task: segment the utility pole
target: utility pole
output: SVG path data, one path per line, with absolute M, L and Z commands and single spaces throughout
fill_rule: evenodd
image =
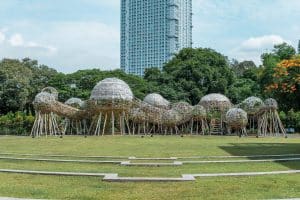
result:
M 300 41 L 299 39 L 298 46 L 298 54 L 300 54 Z

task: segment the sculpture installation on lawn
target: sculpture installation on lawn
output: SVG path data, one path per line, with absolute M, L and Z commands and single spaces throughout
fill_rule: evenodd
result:
M 207 134 L 222 135 L 229 133 L 233 129 L 242 134 L 247 135 L 246 128 L 252 129 L 256 129 L 259 135 L 263 136 L 272 135 L 276 136 L 285 135 L 284 127 L 281 122 L 277 111 L 278 107 L 277 102 L 273 99 L 268 99 L 264 102 L 260 99 L 256 97 L 250 97 L 235 107 L 228 98 L 221 94 L 209 94 L 203 97 L 198 105 L 193 106 L 186 102 L 171 103 L 159 94 L 153 93 L 146 96 L 143 101 L 134 97 L 133 93 L 127 83 L 117 78 L 106 78 L 98 83 L 92 90 L 90 98 L 86 101 L 76 98 L 71 98 L 64 103 L 58 102 L 58 93 L 56 89 L 51 87 L 44 88 L 41 93 L 37 94 L 33 103 L 35 110 L 35 121 L 31 133 L 33 137 L 52 135 L 91 135 L 102 136 L 107 134 L 112 135 L 152 135 L 156 134 L 167 135 L 179 135 L 188 133 L 192 135 L 203 135 Z

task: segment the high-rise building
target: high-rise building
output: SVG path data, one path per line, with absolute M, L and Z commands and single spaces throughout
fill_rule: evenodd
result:
M 169 61 L 173 55 L 183 48 L 192 47 L 192 0 L 121 0 L 121 69 L 128 73 L 143 76 L 146 68 L 155 67 L 162 68 L 163 64 Z

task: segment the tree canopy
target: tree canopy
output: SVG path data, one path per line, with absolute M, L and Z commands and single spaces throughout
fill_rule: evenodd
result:
M 196 49 L 189 48 L 181 51 L 175 55 L 173 59 L 164 66 L 162 72 L 154 69 L 147 70 L 145 74 L 145 79 L 150 82 L 153 83 L 163 96 L 173 101 L 178 101 L 183 100 L 196 105 L 204 95 L 210 93 L 219 93 L 228 94 L 228 87 L 234 83 L 235 76 L 233 70 L 229 67 L 229 63 L 226 57 L 211 49 L 200 48 Z
M 36 94 L 43 88 L 47 86 L 55 87 L 59 92 L 59 100 L 63 102 L 72 97 L 82 98 L 84 100 L 88 99 L 91 91 L 98 81 L 110 77 L 117 77 L 127 82 L 132 89 L 134 94 L 138 98 L 143 99 L 147 94 L 155 92 L 159 93 L 167 99 L 174 102 L 185 101 L 194 105 L 198 103 L 203 96 L 210 93 L 222 93 L 229 97 L 234 104 L 239 103 L 250 96 L 256 96 L 264 98 L 272 97 L 278 100 L 281 109 L 287 111 L 291 109 L 300 110 L 299 99 L 300 99 L 299 88 L 299 56 L 296 55 L 296 50 L 290 45 L 284 43 L 279 45 L 275 45 L 272 53 L 266 53 L 261 56 L 263 65 L 257 67 L 254 62 L 249 60 L 240 62 L 234 60 L 230 62 L 227 57 L 210 48 L 187 48 L 174 55 L 173 59 L 166 63 L 161 71 L 156 68 L 147 69 L 144 77 L 125 74 L 122 70 L 104 71 L 97 69 L 92 69 L 82 70 L 69 74 L 60 73 L 55 70 L 44 65 L 40 65 L 37 61 L 26 58 L 22 60 L 8 59 L 3 59 L 0 63 L 0 113 L 15 112 L 17 111 L 32 110 L 32 102 Z

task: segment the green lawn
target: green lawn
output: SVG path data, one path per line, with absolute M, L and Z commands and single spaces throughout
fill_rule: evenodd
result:
M 0 173 L 0 196 L 54 199 L 256 199 L 289 198 L 300 197 L 300 174 L 251 177 L 198 178 L 196 182 L 172 183 L 114 183 L 102 182 L 100 178 L 26 175 Z M 80 137 L 51 138 L 9 137 L 0 137 L 0 153 L 39 154 L 51 154 L 87 156 L 116 156 L 157 157 L 181 157 L 215 155 L 245 155 L 268 154 L 300 154 L 300 138 L 258 138 L 218 137 L 157 137 L 152 138 L 128 137 L 120 137 L 90 137 L 86 138 Z M 191 164 L 186 164 L 182 166 L 154 167 L 128 167 L 115 164 L 56 163 L 52 162 L 26 161 L 20 161 L 0 159 L 0 169 L 15 169 L 61 171 L 95 172 L 108 173 L 117 173 L 121 176 L 139 177 L 143 176 L 166 177 L 179 177 L 183 174 L 196 173 L 239 172 L 288 170 L 295 169 L 300 170 L 300 161 L 257 163 L 239 163 Z M 43 156 L 28 156 L 8 155 L 16 157 L 23 157 L 46 158 Z M 131 161 L 134 162 L 173 162 L 171 161 Z M 52 159 L 78 159 L 71 157 L 51 158 Z M 89 158 L 89 160 L 111 160 L 106 159 Z M 190 159 L 194 160 L 208 160 L 206 159 Z M 125 159 L 111 159 L 115 160 L 127 160 Z M 81 160 L 88 158 L 77 158 Z

